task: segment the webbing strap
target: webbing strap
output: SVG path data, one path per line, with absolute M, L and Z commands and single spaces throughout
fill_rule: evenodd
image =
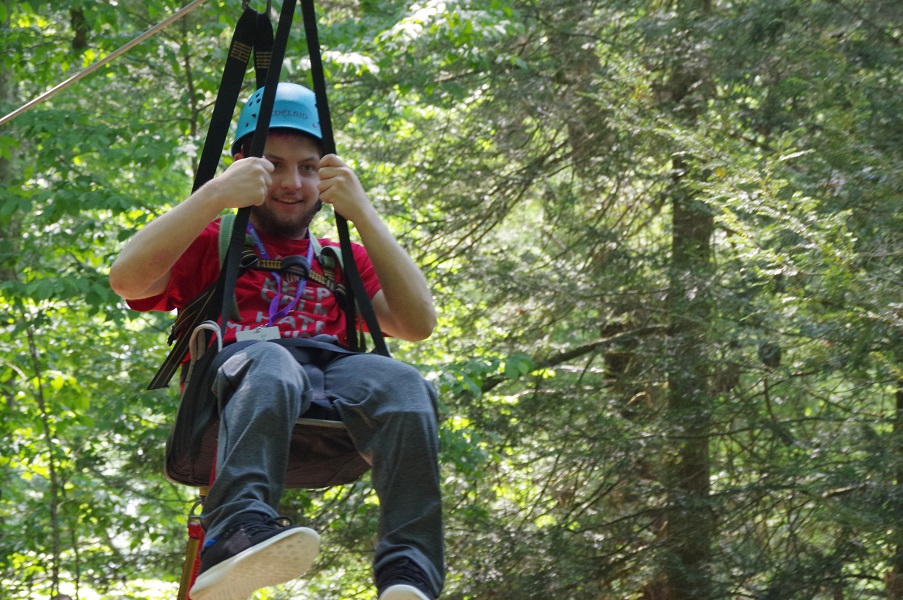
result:
M 257 13 L 257 30 L 254 47 L 256 83 L 255 90 L 265 85 L 269 68 L 272 60 L 272 50 L 274 42 L 274 36 L 272 24 L 267 13 Z
M 363 350 L 354 329 L 356 322 L 356 307 L 360 310 L 378 353 L 388 357 L 390 354 L 368 295 L 364 287 L 362 279 L 354 259 L 347 219 L 336 212 L 335 216 L 343 260 L 344 275 L 348 285 L 345 303 L 346 319 L 348 326 L 348 340 L 354 350 Z M 325 78 L 317 30 L 315 9 L 313 0 L 302 0 L 301 5 L 313 80 L 313 84 L 319 116 L 324 154 L 335 153 L 336 149 L 327 98 Z
M 215 174 L 228 133 L 235 107 L 241 92 L 244 77 L 250 57 L 253 51 L 255 59 L 256 74 L 258 81 L 266 78 L 271 58 L 271 51 L 273 36 L 272 25 L 266 16 L 246 7 L 236 25 L 223 72 L 210 123 L 193 185 L 195 191 L 212 178 Z
M 257 123 L 249 154 L 253 157 L 262 157 L 275 100 L 276 90 L 280 76 L 296 4 L 296 0 L 287 0 L 283 3 L 272 51 L 270 66 L 268 70 Z M 227 331 L 230 314 L 230 300 L 233 295 L 238 273 L 245 232 L 249 220 L 250 208 L 242 208 L 237 211 L 226 257 L 217 286 L 216 294 L 222 299 L 222 312 L 221 327 L 223 332 Z
M 188 350 L 192 330 L 218 312 L 219 308 L 215 301 L 215 291 L 218 284 L 214 283 L 187 305 L 181 309 L 172 329 L 169 340 L 170 344 L 175 342 L 166 358 L 147 387 L 148 390 L 159 389 L 167 386 L 175 373 L 179 369 Z
M 250 57 L 253 51 L 255 59 L 256 78 L 259 83 L 268 78 L 273 46 L 273 29 L 268 17 L 245 6 L 234 32 L 198 168 L 195 176 L 194 191 L 210 180 L 215 174 L 232 119 Z M 213 292 L 220 288 L 221 279 L 180 310 L 169 339 L 170 344 L 175 343 L 161 366 L 146 388 L 150 390 L 167 386 L 187 353 L 191 331 L 203 321 L 214 317 L 221 310 L 217 300 L 223 296 Z
M 286 273 L 312 281 L 327 288 L 331 292 L 335 294 L 337 290 L 337 285 L 332 271 L 330 269 L 325 276 L 311 270 L 305 273 L 301 273 L 300 270 L 296 271 L 293 267 L 286 268 L 285 259 L 258 259 L 249 268 L 262 271 Z

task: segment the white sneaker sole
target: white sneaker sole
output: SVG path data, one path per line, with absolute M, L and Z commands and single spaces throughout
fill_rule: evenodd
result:
M 379 600 L 430 600 L 420 590 L 412 586 L 398 584 L 400 585 L 393 585 L 388 588 L 380 595 Z
M 300 577 L 311 567 L 319 549 L 319 535 L 309 528 L 292 528 L 246 550 L 218 564 L 199 575 L 189 594 L 192 600 L 246 600 L 256 590 L 284 583 Z

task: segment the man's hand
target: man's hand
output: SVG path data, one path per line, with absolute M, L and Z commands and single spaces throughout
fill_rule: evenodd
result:
M 322 158 L 319 165 L 319 181 L 320 201 L 333 206 L 336 212 L 351 222 L 356 224 L 367 217 L 368 211 L 372 211 L 372 206 L 359 180 L 353 170 L 335 154 L 329 154 Z
M 233 163 L 217 178 L 207 183 L 215 188 L 216 194 L 222 204 L 222 208 L 241 208 L 264 204 L 269 188 L 272 182 L 271 174 L 274 170 L 274 165 L 268 160 L 264 158 L 250 157 L 245 158 L 239 153 Z

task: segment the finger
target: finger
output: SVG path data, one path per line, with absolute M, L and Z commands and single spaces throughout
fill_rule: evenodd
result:
M 346 165 L 337 155 L 333 154 L 327 154 L 321 158 L 320 163 L 320 167 L 340 167 Z
M 268 185 L 261 185 L 259 189 L 259 193 L 255 205 L 264 205 L 265 201 L 268 194 Z
M 325 166 L 321 164 L 318 171 L 320 179 L 328 179 L 333 178 L 341 172 L 340 169 L 334 166 Z
M 318 184 L 318 189 L 322 198 L 323 194 L 331 195 L 330 191 L 333 186 L 333 182 L 329 181 L 320 180 Z

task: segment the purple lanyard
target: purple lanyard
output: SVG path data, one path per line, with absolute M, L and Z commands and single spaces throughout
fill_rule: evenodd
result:
M 282 278 L 278 272 L 273 271 L 272 274 L 276 281 L 277 287 L 276 294 L 270 303 L 268 316 L 267 327 L 272 326 L 276 320 L 284 317 L 290 313 L 298 303 L 307 283 L 306 278 L 300 280 L 297 285 L 295 296 L 286 306 L 279 310 L 277 310 L 282 297 Z M 271 258 L 258 234 L 249 222 L 247 228 L 247 233 L 251 236 L 258 254 L 262 259 L 267 260 Z M 310 234 L 308 231 L 308 242 L 307 261 L 308 269 L 312 268 L 313 252 L 313 245 L 310 239 Z

